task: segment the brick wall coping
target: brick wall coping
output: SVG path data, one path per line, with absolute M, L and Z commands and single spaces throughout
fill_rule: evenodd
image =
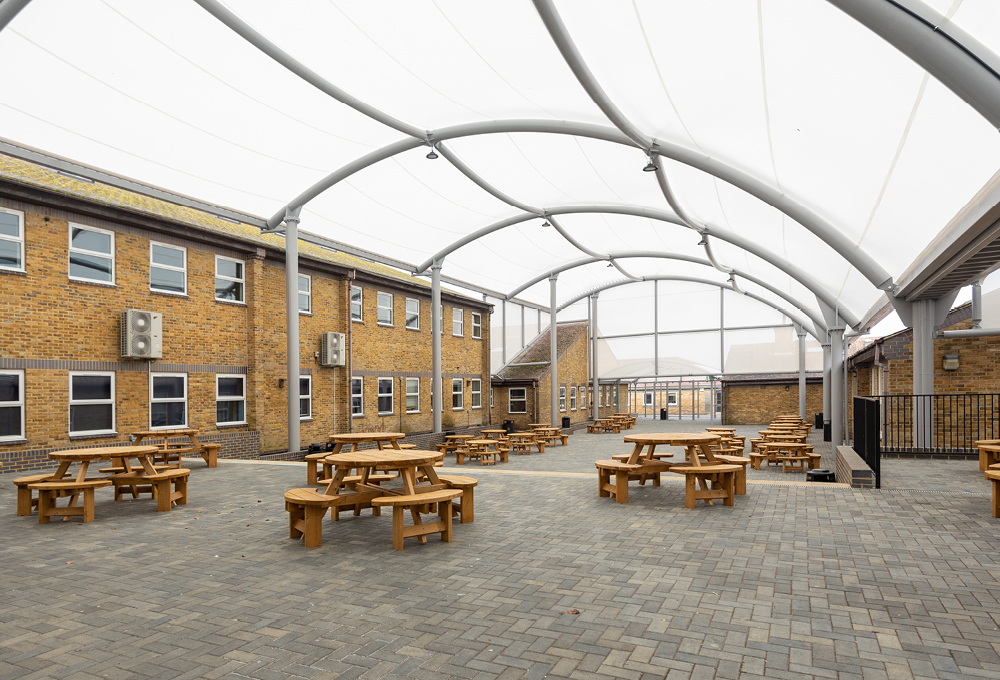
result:
M 839 483 L 849 484 L 853 488 L 862 488 L 873 489 L 875 481 L 874 472 L 860 456 L 850 446 L 837 446 L 836 451 L 836 478 Z

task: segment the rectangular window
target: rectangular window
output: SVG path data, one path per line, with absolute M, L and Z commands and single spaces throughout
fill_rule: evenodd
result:
M 358 417 L 363 416 L 364 411 L 363 406 L 363 378 L 359 377 L 352 377 L 351 382 L 351 409 L 352 417 Z
M 677 392 L 669 392 L 667 402 L 668 405 L 677 405 Z
M 363 288 L 356 286 L 351 286 L 351 321 L 363 322 L 363 317 L 362 305 L 363 297 Z
M 8 209 L 0 207 L 0 268 L 9 269 L 19 271 L 24 271 L 24 216 L 23 212 Z
M 385 415 L 394 413 L 394 405 L 393 401 L 394 393 L 394 382 L 392 378 L 378 378 L 378 409 L 379 415 Z
M 246 423 L 245 412 L 245 376 L 239 375 L 217 375 L 216 406 L 216 425 L 229 424 L 242 424 Z
M 559 412 L 566 412 L 566 387 L 559 387 Z
M 114 245 L 114 232 L 69 222 L 69 278 L 84 281 L 91 281 L 114 284 L 115 280 Z
M 577 410 L 577 390 L 576 386 L 570 386 L 570 410 L 573 411 Z
M 393 326 L 393 295 L 388 293 L 377 292 L 377 323 L 381 325 Z
M 492 387 L 491 387 L 489 391 L 490 408 L 492 409 L 494 406 L 494 391 Z
M 299 380 L 300 386 L 300 420 L 307 420 L 312 418 L 312 389 L 311 391 L 312 380 L 311 376 L 300 376 Z
M 599 386 L 598 389 L 599 404 L 599 408 L 604 407 L 605 399 L 605 392 L 606 386 Z
M 619 405 L 619 387 L 616 386 L 612 388 L 613 401 L 613 405 L 616 409 Z
M 420 304 L 419 300 L 408 298 L 406 300 L 406 310 L 405 327 L 408 329 L 419 330 L 420 326 Z
M 475 339 L 482 339 L 482 315 L 478 313 L 472 313 L 472 337 Z
M 300 313 L 312 314 L 311 301 L 311 277 L 307 275 L 298 275 L 298 308 Z
M 150 289 L 159 292 L 183 295 L 187 293 L 186 286 L 186 248 L 151 242 L 150 247 Z
M 453 336 L 464 336 L 464 310 L 453 308 Z
M 406 413 L 413 413 L 419 412 L 420 408 L 419 396 L 420 388 L 420 382 L 419 378 L 406 378 Z
M 187 374 L 150 374 L 150 429 L 187 428 Z
M 215 299 L 241 302 L 245 302 L 244 287 L 244 261 L 216 255 Z
M 2 371 L 0 375 L 0 441 L 8 441 L 25 439 L 24 430 L 25 413 L 24 404 L 24 371 Z
M 471 408 L 476 409 L 481 408 L 481 379 L 471 379 Z
M 581 401 L 580 406 L 581 410 L 587 410 L 587 398 L 588 386 L 585 385 L 580 387 L 580 399 Z
M 644 391 L 644 406 L 653 406 L 654 401 L 654 397 L 653 392 L 649 391 Z
M 508 395 L 508 414 L 527 413 L 527 407 L 526 388 L 509 388 Z
M 113 433 L 115 428 L 114 382 L 115 373 L 70 372 L 69 431 L 71 435 Z
M 459 410 L 463 408 L 463 379 L 457 378 L 452 380 L 452 406 L 453 410 Z

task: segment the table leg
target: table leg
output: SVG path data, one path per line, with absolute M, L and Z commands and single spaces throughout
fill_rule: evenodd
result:
M 324 495 L 335 496 L 339 494 L 339 489 L 342 483 L 343 479 L 347 476 L 348 470 L 344 468 L 339 468 L 331 478 L 324 491 Z
M 433 464 L 429 464 L 421 467 L 420 469 L 431 484 L 440 484 L 441 482 L 437 475 Z
M 60 463 L 58 468 L 56 472 L 52 475 L 52 480 L 59 480 L 63 478 L 66 474 L 69 468 L 70 463 L 65 461 Z
M 399 445 L 397 439 L 393 438 L 391 441 L 392 448 L 397 450 L 401 450 Z
M 405 488 L 407 495 L 411 495 L 415 494 L 415 488 L 414 490 L 415 480 L 414 481 L 415 473 L 415 469 L 411 467 L 400 468 L 400 474 L 403 478 Z
M 156 475 L 157 473 L 150 460 L 148 456 L 144 456 L 138 458 L 140 464 L 147 475 Z
M 643 447 L 643 444 L 636 442 L 627 462 L 630 465 L 636 465 L 640 459 Z

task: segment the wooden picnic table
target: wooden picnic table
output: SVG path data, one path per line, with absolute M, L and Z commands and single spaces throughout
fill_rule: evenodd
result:
M 1000 440 L 981 440 L 975 442 L 979 452 L 979 467 L 980 471 L 985 473 L 989 470 L 990 466 L 1000 462 Z
M 330 455 L 335 455 L 340 453 L 345 445 L 351 444 L 351 451 L 357 451 L 359 445 L 363 443 L 375 443 L 379 450 L 385 450 L 387 443 L 391 449 L 399 450 L 399 445 L 398 440 L 406 437 L 404 433 L 390 432 L 372 432 L 370 433 L 355 433 L 335 434 L 330 436 L 327 440 L 334 443 L 334 448 Z
M 477 435 L 467 434 L 462 434 L 458 435 L 445 435 L 445 440 L 456 441 L 462 441 L 477 438 Z
M 498 458 L 502 462 L 508 462 L 508 453 L 509 449 L 499 440 L 494 438 L 484 438 L 480 439 L 470 439 L 464 442 L 468 452 L 463 454 L 461 450 L 456 452 L 456 464 L 464 464 L 464 457 L 479 458 L 481 465 L 489 463 L 488 459 L 492 458 L 493 464 L 496 464 Z
M 685 455 L 690 466 L 699 467 L 703 465 L 699 457 L 704 456 L 710 465 L 723 462 L 717 460 L 710 447 L 721 439 L 720 435 L 708 433 L 644 433 L 624 436 L 624 441 L 635 445 L 626 463 L 632 465 L 640 464 L 644 461 L 651 460 L 657 445 L 678 446 L 685 446 Z M 649 448 L 644 452 L 645 447 Z
M 714 433 L 722 433 L 735 434 L 735 428 L 723 427 L 707 427 L 705 432 Z
M 528 426 L 531 429 L 535 429 L 541 427 L 550 427 L 552 423 L 529 423 Z
M 80 467 L 76 477 L 77 482 L 85 481 L 90 462 L 105 460 L 113 460 L 118 467 L 123 467 L 126 472 L 133 473 L 138 472 L 131 467 L 130 459 L 137 459 L 144 473 L 148 475 L 157 475 L 150 458 L 161 450 L 156 445 L 107 447 L 80 449 L 53 452 L 48 454 L 49 458 L 59 463 L 57 471 L 51 476 L 49 481 L 58 481 L 65 478 L 71 464 L 75 462 L 79 463 Z
M 154 458 L 154 463 L 163 463 L 178 468 L 182 468 L 182 456 L 186 454 L 200 454 L 208 466 L 213 468 L 217 466 L 216 456 L 221 444 L 202 444 L 197 437 L 199 430 L 191 428 L 181 428 L 179 429 L 147 430 L 132 432 L 133 440 L 131 445 L 140 446 L 144 439 L 150 439 L 160 437 L 164 438 L 164 443 L 158 446 L 159 452 Z M 170 442 L 170 440 L 178 437 L 186 437 L 191 441 L 187 443 Z M 171 461 L 176 457 L 176 465 Z
M 539 442 L 534 432 L 517 432 L 509 434 L 512 450 L 518 454 L 530 454 L 532 445 L 536 445 L 540 453 L 544 453 L 545 444 L 544 440 Z
M 348 476 L 351 470 L 356 469 L 360 471 L 361 480 L 354 485 L 359 492 L 365 493 L 410 495 L 423 491 L 437 490 L 443 487 L 435 471 L 434 464 L 439 458 L 439 453 L 430 451 L 385 449 L 376 451 L 355 451 L 331 454 L 323 460 L 336 470 L 327 483 L 322 493 L 329 496 L 336 496 L 340 494 L 344 478 Z M 397 471 L 404 485 L 402 489 L 394 489 L 368 484 L 368 476 L 374 472 Z M 418 485 L 417 480 L 418 470 L 427 482 Z
M 505 439 L 507 435 L 506 429 L 483 429 L 480 433 L 481 435 L 485 435 L 485 438 L 500 439 Z

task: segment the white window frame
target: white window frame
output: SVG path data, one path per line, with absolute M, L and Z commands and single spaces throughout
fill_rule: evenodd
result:
M 652 391 L 646 390 L 643 397 L 643 407 L 654 406 L 654 394 Z
M 0 407 L 16 407 L 20 408 L 20 429 L 19 434 L 15 435 L 0 436 L 0 442 L 19 441 L 26 439 L 25 426 L 26 419 L 25 416 L 25 374 L 23 370 L 1 370 L 0 375 L 13 375 L 18 376 L 18 401 L 6 401 L 0 402 Z
M 471 315 L 472 319 L 472 339 L 482 339 L 482 314 L 473 312 Z
M 299 274 L 298 277 L 299 281 L 298 282 L 299 288 L 297 292 L 297 302 L 299 314 L 312 315 L 312 296 L 311 275 Z M 301 299 L 304 294 L 307 300 L 307 309 L 301 309 L 302 300 Z M 306 291 L 301 291 L 301 285 L 304 279 L 308 287 Z
M 188 373 L 149 373 L 149 418 L 150 430 L 158 430 L 187 429 L 190 412 L 188 401 Z M 185 405 L 185 419 L 184 423 L 178 425 L 156 426 L 152 426 L 152 405 L 155 403 L 176 403 L 182 401 Z M 173 398 L 167 399 L 154 399 L 153 395 L 154 381 L 158 377 L 183 377 L 184 395 L 182 399 Z
M 364 381 L 363 377 L 358 377 L 356 376 L 351 378 L 351 403 L 350 401 L 351 409 L 351 413 L 352 417 L 364 417 Z M 360 399 L 360 412 L 356 413 L 354 411 L 354 401 L 355 395 Z M 353 389 L 355 380 L 357 381 L 361 388 L 357 396 L 355 394 Z
M 389 415 L 393 415 L 395 412 L 394 393 L 394 382 L 395 384 L 394 378 L 382 376 L 377 379 L 377 402 L 378 415 L 382 416 Z M 378 400 L 386 396 L 390 397 L 390 410 L 386 411 L 382 410 Z M 387 393 L 382 392 L 383 381 L 389 385 L 389 392 Z
M 510 387 L 508 390 L 508 414 L 527 414 L 527 388 L 522 387 L 518 388 Z M 524 411 L 515 411 L 511 410 L 512 401 L 524 402 Z M 514 399 L 513 394 L 516 391 L 522 392 L 523 396 L 516 399 Z
M 452 319 L 453 330 L 452 335 L 456 337 L 464 337 L 464 309 L 458 308 L 453 308 L 453 321 Z
M 452 378 L 452 410 L 457 411 L 464 410 L 464 380 L 460 378 Z M 455 406 L 455 400 L 456 396 L 458 397 L 459 405 Z M 459 391 L 455 391 L 456 384 L 458 385 Z
M 471 379 L 470 398 L 470 408 L 474 410 L 482 408 L 482 383 L 481 379 Z
M 419 299 L 407 298 L 405 300 L 405 315 L 404 324 L 406 329 L 413 330 L 420 330 L 420 303 Z M 415 325 L 410 326 L 410 318 L 411 312 L 410 307 L 410 303 L 414 303 L 416 307 L 415 316 Z
M 70 280 L 107 285 L 116 285 L 116 253 L 115 232 L 69 221 L 67 234 L 69 247 L 67 257 L 67 275 Z M 111 260 L 111 280 L 107 281 L 70 275 L 70 256 L 75 252 L 86 255 L 109 259 Z M 73 247 L 73 229 L 77 229 L 110 235 L 110 254 Z
M 186 247 L 169 244 L 160 242 L 150 241 L 150 290 L 159 294 L 183 296 L 186 296 L 188 291 L 187 286 L 188 281 L 187 270 L 188 259 Z M 169 271 L 178 271 L 182 273 L 183 277 L 183 291 L 179 292 L 175 291 L 165 290 L 154 287 L 152 279 L 152 269 L 161 269 Z M 183 266 L 179 268 L 174 266 L 155 263 L 153 259 L 153 249 L 157 246 L 161 248 L 180 251 L 183 258 Z
M 674 392 L 668 392 L 667 397 L 667 406 L 676 406 L 678 402 L 678 394 L 675 390 Z
M 406 401 L 404 405 L 406 414 L 416 413 L 420 413 L 420 379 L 418 378 L 407 377 L 405 380 L 405 395 Z M 411 410 L 408 403 L 410 395 L 415 395 L 417 399 L 416 408 Z M 410 390 L 411 382 L 416 384 L 416 392 L 411 392 Z
M 313 419 L 313 412 L 312 408 L 313 400 L 313 392 L 312 387 L 313 383 L 311 375 L 299 375 L 299 402 L 300 406 L 299 411 L 299 417 L 300 421 L 307 421 Z M 302 380 L 306 380 L 308 383 L 308 392 L 306 395 L 302 395 L 301 390 L 301 384 Z M 308 411 L 306 414 L 302 414 L 301 407 L 303 399 L 308 399 Z
M 393 314 L 394 298 L 394 294 L 385 292 L 379 291 L 377 293 L 377 312 L 376 319 L 378 325 L 383 326 L 392 327 L 394 324 Z M 389 321 L 387 322 L 382 321 L 380 312 L 384 309 L 388 309 L 389 317 Z M 389 303 L 388 308 L 382 305 L 383 296 L 387 296 Z
M 25 263 L 26 254 L 25 243 L 25 223 L 24 212 L 0 207 L 0 212 L 15 215 L 18 219 L 18 237 L 13 237 L 0 234 L 0 240 L 12 242 L 19 244 L 19 249 L 20 267 L 15 267 L 0 265 L 0 269 L 11 271 L 26 272 Z M 22 433 L 24 428 L 22 427 Z
M 492 387 L 489 390 L 489 405 L 491 409 L 494 407 L 494 391 Z
M 605 400 L 605 386 L 599 384 L 597 389 L 599 402 L 598 407 L 603 409 Z
M 229 303 L 246 304 L 246 261 L 219 255 L 215 255 L 215 267 L 213 283 L 213 294 L 216 300 Z M 226 281 L 237 282 L 242 284 L 242 296 L 237 300 L 232 300 L 225 298 L 216 297 L 216 280 L 219 279 Z M 220 261 L 226 261 L 240 264 L 243 276 L 240 278 L 220 275 L 218 265 Z
M 587 398 L 588 386 L 583 384 L 580 388 L 580 410 L 587 410 Z
M 216 426 L 226 426 L 243 425 L 247 424 L 246 416 L 247 412 L 246 403 L 246 376 L 238 374 L 216 374 L 216 402 L 223 401 L 243 401 L 243 420 L 239 421 L 218 421 L 218 412 L 216 403 Z M 219 383 L 220 379 L 238 379 L 242 381 L 243 388 L 241 397 L 224 396 L 220 396 L 219 391 Z
M 116 407 L 115 372 L 101 371 L 69 371 L 69 407 L 76 405 L 101 405 L 106 404 L 111 406 L 111 429 L 81 430 L 75 431 L 71 430 L 72 421 L 67 410 L 67 426 L 68 434 L 73 437 L 94 435 L 111 434 L 117 433 L 116 426 Z M 110 378 L 111 395 L 109 399 L 90 400 L 84 399 L 73 399 L 73 377 L 98 376 Z
M 363 323 L 363 288 L 360 286 L 350 286 L 350 305 L 351 321 L 354 322 Z M 355 292 L 357 293 L 357 301 L 354 300 Z M 355 305 L 357 308 L 357 315 L 355 318 Z
M 559 386 L 559 412 L 566 412 L 566 402 L 567 390 L 565 386 Z
M 575 385 L 570 387 L 570 411 L 577 411 L 577 389 Z

